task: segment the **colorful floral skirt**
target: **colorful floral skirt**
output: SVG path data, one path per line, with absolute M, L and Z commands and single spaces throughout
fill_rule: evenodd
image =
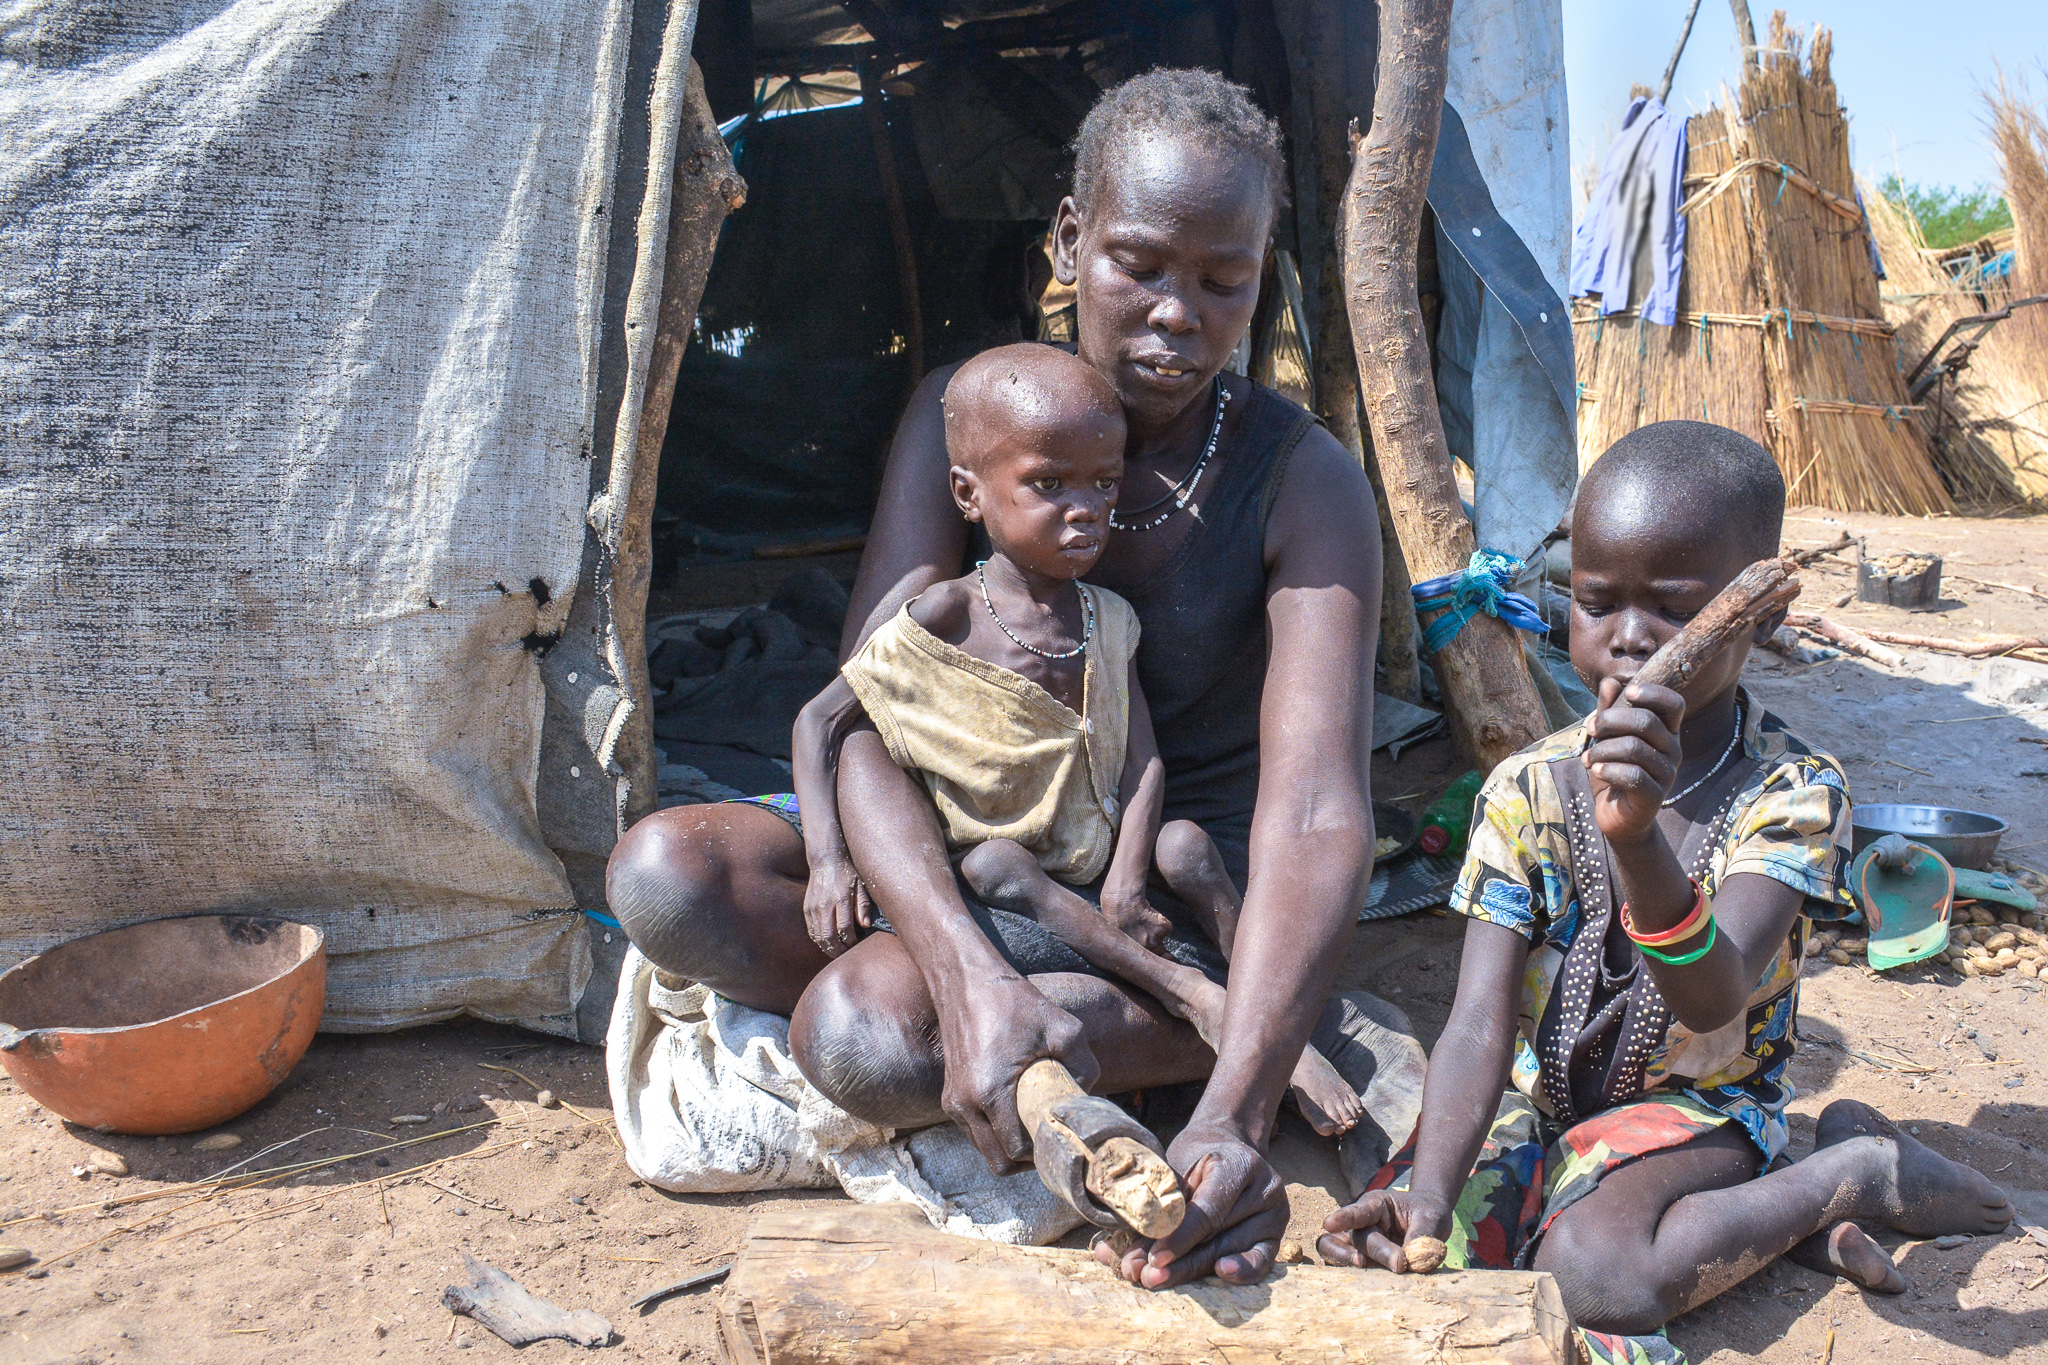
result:
M 1651 1153 L 1678 1147 L 1732 1119 L 1686 1095 L 1657 1096 L 1611 1109 L 1563 1130 L 1517 1091 L 1505 1095 L 1474 1169 L 1453 1212 L 1453 1227 L 1446 1241 L 1446 1268 L 1528 1269 L 1544 1232 L 1567 1209 L 1591 1192 L 1607 1174 Z M 1597 1365 L 1684 1365 L 1685 1355 L 1662 1335 L 1624 1336 L 1577 1329 L 1588 1356 Z M 1414 1137 L 1373 1177 L 1368 1189 L 1407 1189 L 1414 1159 Z

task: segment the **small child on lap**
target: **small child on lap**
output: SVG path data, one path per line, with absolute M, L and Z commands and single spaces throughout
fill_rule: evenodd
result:
M 1858 1219 L 1917 1236 L 1998 1231 L 2013 1214 L 2000 1189 L 1976 1172 L 1936 1155 L 1859 1102 L 1838 1100 L 1820 1115 L 1816 1152 L 1795 1164 L 1784 1160 L 1798 981 L 1812 919 L 1837 919 L 1854 908 L 1845 880 L 1851 817 L 1845 778 L 1834 759 L 1804 744 L 1738 686 L 1752 640 L 1739 641 L 1679 692 L 1630 682 L 1645 662 L 1748 564 L 1778 552 L 1785 484 L 1769 454 L 1743 435 L 1702 423 L 1667 421 L 1623 437 L 1590 469 L 1573 516 L 1571 656 L 1600 703 L 1593 716 L 1500 764 L 1482 790 L 1453 907 L 1470 917 L 1453 1011 L 1431 1061 L 1417 1133 L 1354 1203 L 1329 1217 L 1320 1249 L 1330 1263 L 1408 1269 L 1411 1258 L 1459 1267 L 1531 1267 L 1553 1272 L 1576 1325 L 1597 1332 L 1649 1334 L 1783 1255 L 1879 1292 L 1900 1292 L 1904 1280 Z
M 992 555 L 971 574 L 932 586 L 876 630 L 841 671 L 894 762 L 921 779 L 933 800 L 961 881 L 985 905 L 1032 920 L 1098 970 L 1145 990 L 1214 1046 L 1221 1027 L 1226 990 L 1199 968 L 1161 954 L 1172 927 L 1147 899 L 1153 871 L 1228 961 L 1239 896 L 1209 836 L 1190 821 L 1161 826 L 1165 776 L 1134 660 L 1140 631 L 1135 611 L 1120 596 L 1078 581 L 1100 558 L 1122 472 L 1127 427 L 1116 395 L 1090 365 L 1057 348 L 1024 343 L 985 352 L 964 364 L 945 389 L 944 413 L 953 497 L 964 515 L 987 530 Z M 1327 1135 L 1351 1129 L 1364 1111 L 1356 1093 L 1314 1047 L 1308 1047 L 1291 1078 L 1295 1095 L 1312 1124 Z

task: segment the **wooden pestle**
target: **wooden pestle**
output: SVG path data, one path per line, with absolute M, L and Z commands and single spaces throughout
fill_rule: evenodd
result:
M 1771 558 L 1750 565 L 1647 661 L 1631 681 L 1636 684 L 1661 686 L 1682 691 L 1689 682 L 1740 635 L 1795 600 L 1800 594 L 1797 565 L 1791 558 Z
M 1187 1204 L 1176 1175 L 1164 1157 L 1131 1136 L 1118 1135 L 1096 1138 L 1085 1135 L 1107 1128 L 1134 1129 L 1138 1126 L 1110 1101 L 1087 1095 L 1060 1062 L 1044 1058 L 1033 1063 L 1019 1080 L 1016 1093 L 1019 1116 L 1036 1144 L 1051 1139 L 1085 1162 L 1085 1191 L 1138 1234 L 1150 1238 L 1163 1237 L 1180 1226 Z M 1081 1114 L 1091 1114 L 1098 1105 L 1103 1112 L 1098 1123 L 1075 1122 Z M 1048 1180 L 1055 1193 L 1073 1202 L 1068 1194 Z

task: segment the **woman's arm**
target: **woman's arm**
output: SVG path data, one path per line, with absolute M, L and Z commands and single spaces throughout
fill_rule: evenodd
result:
M 1528 940 L 1509 928 L 1477 919 L 1468 922 L 1453 1010 L 1429 1063 L 1409 1191 L 1371 1191 L 1327 1218 L 1319 1249 L 1327 1263 L 1357 1266 L 1377 1265 L 1400 1272 L 1408 1268 L 1401 1244 L 1419 1235 L 1447 1239 L 1454 1210 L 1505 1092 L 1513 1054 L 1521 981 L 1529 950 Z
M 1130 700 L 1125 763 L 1119 786 L 1121 821 L 1111 862 L 1104 881 L 1100 901 L 1105 916 L 1118 928 L 1156 952 L 1170 924 L 1147 900 L 1146 888 L 1161 823 L 1164 798 L 1164 770 L 1134 657 L 1128 665 L 1127 688 Z
M 1371 710 L 1382 567 L 1377 514 L 1369 484 L 1357 459 L 1320 427 L 1311 429 L 1291 460 L 1267 526 L 1267 609 L 1270 647 L 1260 718 L 1260 780 L 1251 834 L 1249 884 L 1235 939 L 1229 992 L 1217 1065 L 1197 1110 L 1168 1155 L 1194 1190 L 1182 1229 L 1152 1247 L 1137 1275 L 1149 1287 L 1180 1283 L 1211 1271 L 1237 1282 L 1260 1278 L 1269 1266 L 1288 1211 L 1284 1188 L 1263 1156 L 1289 1075 L 1328 996 L 1370 879 L 1374 833 L 1369 794 Z
M 848 659 L 875 628 L 934 582 L 959 576 L 967 542 L 967 524 L 951 499 L 941 400 L 958 364 L 932 371 L 915 390 L 896 429 L 842 633 L 840 659 Z

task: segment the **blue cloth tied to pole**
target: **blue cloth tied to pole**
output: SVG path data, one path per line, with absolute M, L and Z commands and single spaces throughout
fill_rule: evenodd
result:
M 1550 630 L 1536 604 L 1528 596 L 1509 590 L 1524 568 L 1522 562 L 1496 550 L 1485 548 L 1474 551 L 1466 569 L 1413 585 L 1412 592 L 1417 612 L 1440 611 L 1445 613 L 1424 626 L 1424 646 L 1430 654 L 1438 653 L 1453 639 L 1464 624 L 1482 611 L 1522 630 L 1542 634 Z

